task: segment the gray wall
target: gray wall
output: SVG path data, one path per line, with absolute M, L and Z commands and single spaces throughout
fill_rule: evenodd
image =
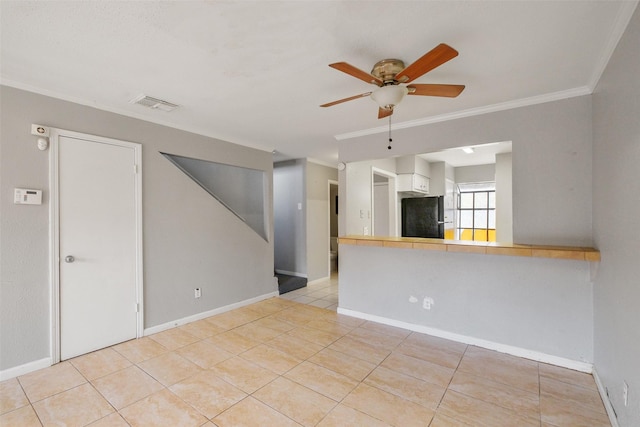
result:
M 437 251 L 340 245 L 340 308 L 347 309 L 506 345 L 582 362 L 593 362 L 592 329 L 593 304 L 592 286 L 588 281 L 590 264 L 580 261 L 454 253 Z M 425 297 L 434 298 L 432 310 L 425 310 L 421 304 Z M 409 301 L 411 296 L 418 298 L 416 304 Z
M 39 151 L 29 129 L 33 123 L 143 144 L 143 186 L 145 329 L 154 326 L 261 295 L 276 291 L 273 275 L 273 244 L 264 240 L 160 154 L 159 151 L 265 171 L 268 177 L 272 177 L 272 154 L 87 107 L 7 87 L 0 87 L 0 179 L 1 208 L 0 229 L 0 370 L 6 369 L 49 357 L 50 312 L 49 299 L 49 151 Z M 44 189 L 43 206 L 14 205 L 11 195 L 14 187 Z M 194 287 L 202 287 L 202 299 L 193 299 Z M 268 179 L 268 199 L 272 197 L 272 181 Z M 269 228 L 272 227 L 272 207 L 269 203 Z
M 461 183 L 488 182 L 495 181 L 495 164 L 487 164 L 485 165 L 478 165 L 459 167 L 455 167 L 455 183 Z
M 306 181 L 307 227 L 306 231 L 307 251 L 307 277 L 309 282 L 329 277 L 329 211 L 330 207 L 329 200 L 329 180 L 338 181 L 337 169 L 321 165 L 311 162 L 307 162 L 306 175 Z
M 593 95 L 593 141 L 594 145 L 593 184 L 594 188 L 593 207 L 593 227 L 595 244 L 601 251 L 602 259 L 595 283 L 595 331 L 594 335 L 595 357 L 595 367 L 602 381 L 609 391 L 610 398 L 618 417 L 619 425 L 625 427 L 640 426 L 640 178 L 640 54 L 640 8 L 637 8 Z M 629 405 L 625 407 L 622 400 L 622 390 L 623 380 L 629 385 Z
M 339 161 L 349 162 L 384 158 L 389 156 L 429 152 L 466 145 L 471 141 L 475 144 L 512 140 L 513 183 L 513 238 L 516 243 L 592 246 L 591 227 L 592 181 L 591 96 L 583 96 L 564 100 L 470 117 L 394 131 L 394 148 L 390 154 L 385 144 L 371 142 L 380 134 L 352 139 L 340 144 Z M 340 173 L 341 187 L 347 187 L 348 174 Z M 345 219 L 341 217 L 341 230 L 348 230 Z
M 306 219 L 306 188 L 305 181 L 307 160 L 290 160 L 274 164 L 273 174 L 274 192 L 274 253 L 276 271 L 307 277 Z M 300 204 L 301 209 L 297 209 Z

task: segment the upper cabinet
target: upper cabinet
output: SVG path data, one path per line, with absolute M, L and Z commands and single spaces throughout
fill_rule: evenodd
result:
M 398 192 L 412 193 L 412 195 L 421 196 L 429 194 L 429 185 L 430 167 L 427 161 L 417 156 L 411 155 L 396 158 L 397 188 Z
M 405 173 L 397 175 L 397 191 L 400 192 L 418 193 L 420 195 L 424 195 L 429 194 L 429 178 L 419 174 L 415 173 Z

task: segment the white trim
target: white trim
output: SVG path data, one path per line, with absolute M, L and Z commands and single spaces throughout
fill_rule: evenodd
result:
M 577 88 L 511 101 L 455 112 L 409 121 L 397 123 L 392 125 L 392 130 L 404 129 L 457 119 L 528 106 L 580 96 L 591 94 L 591 89 L 587 86 L 583 86 Z M 370 135 L 388 132 L 389 128 L 387 125 L 373 128 L 336 135 L 333 137 L 339 141 Z
M 526 349 L 450 332 L 421 325 L 414 324 L 378 316 L 338 307 L 336 312 L 349 316 L 370 321 L 413 331 L 458 342 L 496 351 L 532 360 L 591 374 L 593 370 L 593 364 L 573 360 Z
M 14 367 L 4 370 L 0 371 L 0 381 L 2 381 L 24 375 L 37 370 L 46 368 L 52 365 L 52 360 L 48 357 L 38 360 Z
M 591 92 L 594 91 L 609 62 L 612 55 L 629 23 L 638 4 L 638 1 L 627 1 L 622 3 L 615 19 L 614 27 L 607 44 L 601 57 L 595 68 L 590 80 L 589 87 Z
M 145 329 L 143 335 L 146 336 L 157 333 L 190 323 L 199 320 L 226 312 L 274 297 L 278 297 L 279 293 L 277 291 L 255 297 L 235 303 L 189 316 Z
M 59 247 L 59 234 L 60 230 L 59 217 L 59 182 L 58 178 L 59 170 L 58 158 L 59 154 L 59 140 L 61 136 L 102 143 L 133 149 L 136 169 L 135 178 L 135 199 L 136 245 L 136 294 L 138 309 L 136 316 L 136 334 L 138 338 L 143 336 L 144 327 L 143 278 L 143 233 L 142 198 L 142 144 L 71 131 L 51 127 L 50 134 L 51 155 L 50 160 L 50 224 L 49 228 L 50 242 L 50 275 L 51 285 L 50 300 L 51 322 L 50 347 L 51 363 L 60 363 L 60 332 L 59 315 L 60 311 L 59 278 L 59 262 L 60 258 Z
M 277 274 L 281 274 L 286 275 L 299 277 L 306 278 L 308 277 L 307 274 L 278 269 L 274 269 Z
M 50 257 L 49 265 L 50 270 L 50 356 L 52 364 L 60 362 L 60 333 L 59 310 L 59 240 L 58 195 L 59 191 L 58 182 L 58 139 L 54 131 L 50 135 L 50 150 L 51 150 L 49 171 L 50 175 L 50 181 L 49 185 L 50 197 L 49 227 L 50 249 L 49 253 Z
M 606 390 L 597 372 L 597 369 L 594 367 L 592 372 L 597 388 L 602 400 L 604 405 L 610 422 L 612 427 L 619 427 L 619 424 L 611 403 L 607 395 Z

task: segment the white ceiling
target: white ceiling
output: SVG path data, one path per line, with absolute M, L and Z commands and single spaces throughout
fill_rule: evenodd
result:
M 0 68 L 2 83 L 249 146 L 277 152 L 277 159 L 306 157 L 330 164 L 337 164 L 339 144 L 348 144 L 350 136 L 366 134 L 376 143 L 387 143 L 382 134 L 388 121 L 377 119 L 377 105 L 365 98 L 322 109 L 320 104 L 369 91 L 374 87 L 326 66 L 342 60 L 367 71 L 380 59 L 399 58 L 409 64 L 443 41 L 458 50 L 460 55 L 414 82 L 465 84 L 467 88 L 457 99 L 409 96 L 396 109 L 392 119 L 397 126 L 411 126 L 454 117 L 590 93 L 638 2 L 634 1 L 209 1 L 1 1 L 0 6 L 1 47 Z M 169 113 L 128 103 L 141 93 L 178 104 L 182 107 Z
M 418 156 L 430 162 L 444 162 L 454 167 L 492 164 L 496 163 L 495 158 L 496 154 L 508 153 L 512 152 L 512 144 L 511 141 L 499 142 L 476 145 L 470 145 L 466 148 L 472 148 L 474 152 L 470 153 L 463 152 L 462 147 L 421 154 Z

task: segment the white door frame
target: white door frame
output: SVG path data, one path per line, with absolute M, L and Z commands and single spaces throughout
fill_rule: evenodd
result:
M 59 137 L 67 137 L 91 141 L 129 148 L 134 150 L 135 164 L 135 176 L 136 242 L 136 267 L 137 327 L 137 338 L 143 337 L 144 326 L 143 321 L 143 251 L 142 228 L 142 144 L 118 140 L 54 128 L 50 128 L 50 144 L 51 150 L 50 163 L 50 274 L 51 290 L 50 294 L 51 328 L 50 340 L 52 365 L 61 361 L 60 344 L 60 250 L 59 246 L 60 232 L 59 203 Z

